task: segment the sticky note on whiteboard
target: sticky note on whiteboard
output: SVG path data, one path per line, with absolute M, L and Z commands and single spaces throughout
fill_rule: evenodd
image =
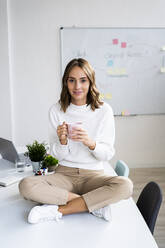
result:
M 121 42 L 121 48 L 126 48 L 127 44 L 126 42 Z
M 118 44 L 118 39 L 114 38 L 116 39 L 113 39 L 113 44 L 116 45 Z
M 107 64 L 107 66 L 111 66 L 109 67 L 113 66 L 113 60 L 109 60 Z
M 165 73 L 165 67 L 163 67 L 160 69 L 161 73 Z

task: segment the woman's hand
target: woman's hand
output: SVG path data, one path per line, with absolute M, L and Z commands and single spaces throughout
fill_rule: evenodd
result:
M 74 131 L 72 131 L 72 135 L 71 139 L 74 141 L 78 141 L 81 142 L 90 149 L 93 150 L 95 149 L 96 143 L 96 142 L 89 138 L 87 131 L 81 128 L 74 128 Z
M 64 145 L 68 144 L 67 143 L 68 130 L 67 125 L 64 121 L 63 124 L 58 126 L 57 129 L 57 134 L 61 144 Z

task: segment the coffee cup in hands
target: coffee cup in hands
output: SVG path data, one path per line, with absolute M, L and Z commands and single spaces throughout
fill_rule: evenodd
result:
M 68 125 L 68 138 L 70 138 L 71 139 L 73 135 L 73 131 L 77 129 L 75 128 L 82 128 L 82 124 L 84 123 L 80 122 L 76 122 L 74 123 L 70 123 L 66 124 Z

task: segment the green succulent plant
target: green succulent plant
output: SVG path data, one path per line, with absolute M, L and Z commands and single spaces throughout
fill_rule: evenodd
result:
M 54 157 L 50 155 L 47 155 L 44 159 L 43 164 L 42 162 L 42 167 L 47 167 L 51 166 L 56 165 L 58 164 L 58 160 Z
M 38 143 L 36 140 L 32 143 L 34 144 L 30 144 L 26 145 L 26 146 L 28 150 L 29 151 L 25 154 L 30 158 L 30 160 L 34 162 L 38 162 L 43 161 L 46 156 L 47 152 L 47 143 L 46 145 L 43 141 L 43 143 Z

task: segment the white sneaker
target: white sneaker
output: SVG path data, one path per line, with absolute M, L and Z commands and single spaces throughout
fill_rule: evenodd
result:
M 111 221 L 112 219 L 111 214 L 111 210 L 110 205 L 108 205 L 104 207 L 96 210 L 92 211 L 92 214 L 98 217 L 105 219 L 107 221 Z
M 40 222 L 53 220 L 58 221 L 59 221 L 60 218 L 62 218 L 62 212 L 61 214 L 58 210 L 58 206 L 56 205 L 44 205 L 40 206 L 36 206 L 32 208 L 28 216 L 28 222 L 32 224 L 35 224 Z

